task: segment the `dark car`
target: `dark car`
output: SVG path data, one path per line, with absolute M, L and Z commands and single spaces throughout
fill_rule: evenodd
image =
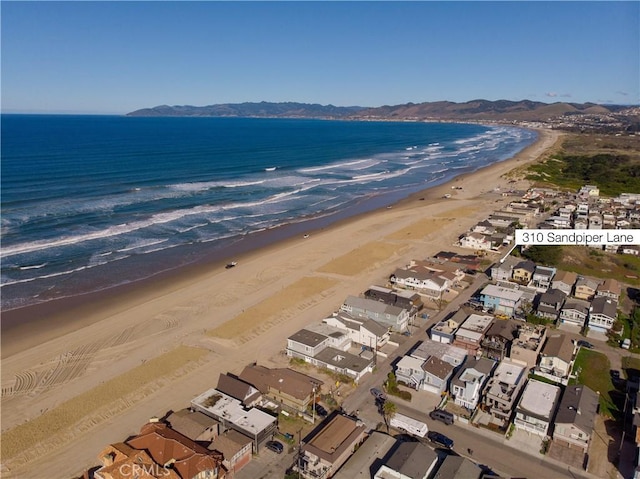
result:
M 376 388 L 372 388 L 371 387 L 370 392 L 378 401 L 382 401 L 386 400 L 386 395 L 380 390 Z
M 317 414 L 323 417 L 325 417 L 328 415 L 328 411 L 321 405 L 316 403 L 315 405 L 314 403 L 314 408 Z
M 591 349 L 595 348 L 594 347 L 591 343 L 585 340 L 578 340 L 576 344 L 577 344 L 577 346 L 586 348 Z
M 439 409 L 435 409 L 437 410 L 431 411 L 429 415 L 432 420 L 436 420 L 442 422 L 447 425 L 450 425 L 454 423 L 454 415 L 450 412 Z
M 449 438 L 443 434 L 435 431 L 429 431 L 427 434 L 428 439 L 435 444 L 451 449 L 454 445 L 454 441 Z
M 266 442 L 266 448 L 270 450 L 277 453 L 277 454 L 281 454 L 282 453 L 284 449 L 283 444 L 277 441 L 273 440 Z

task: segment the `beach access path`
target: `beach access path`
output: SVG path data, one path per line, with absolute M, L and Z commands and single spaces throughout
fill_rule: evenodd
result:
M 239 373 L 246 364 L 256 361 L 266 366 L 280 362 L 287 337 L 308 324 L 321 320 L 339 307 L 348 295 L 359 295 L 372 284 L 386 284 L 390 272 L 414 259 L 425 258 L 441 250 L 458 250 L 453 246 L 459 235 L 511 200 L 500 193 L 511 188 L 526 188 L 527 182 L 505 174 L 536 159 L 555 145 L 561 133 L 541 130 L 539 140 L 514 158 L 457 178 L 450 183 L 416 194 L 394 206 L 339 222 L 327 228 L 310 232 L 309 238 L 296 237 L 239 257 L 237 267 L 225 270 L 224 264 L 176 274 L 135 290 L 135 294 L 107 295 L 98 302 L 51 312 L 51 329 L 12 337 L 9 353 L 2 360 L 2 477 L 52 477 L 71 477 L 98 463 L 97 455 L 107 444 L 122 441 L 134 434 L 152 416 L 164 416 L 168 410 L 185 408 L 197 394 L 216 385 L 220 372 Z

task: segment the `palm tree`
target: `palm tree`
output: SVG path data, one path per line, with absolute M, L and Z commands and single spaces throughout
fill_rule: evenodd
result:
M 397 412 L 397 405 L 390 401 L 386 401 L 383 405 L 382 409 L 382 413 L 385 424 L 387 429 L 387 433 L 389 433 L 390 421 L 395 415 Z

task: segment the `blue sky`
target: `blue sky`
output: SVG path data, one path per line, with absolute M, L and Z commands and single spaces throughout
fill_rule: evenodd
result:
M 377 106 L 445 100 L 461 102 L 479 98 L 496 99 L 634 104 L 640 103 L 640 2 L 149 2 L 2 2 L 2 112 L 124 113 L 141 108 L 162 105 L 201 105 L 255 101 L 288 101 L 341 105 Z

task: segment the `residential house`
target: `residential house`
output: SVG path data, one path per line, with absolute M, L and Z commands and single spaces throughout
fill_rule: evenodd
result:
M 619 249 L 621 249 L 620 253 L 623 254 L 627 254 L 635 256 L 640 256 L 640 246 L 636 245 L 624 245 Z
M 600 284 L 599 281 L 589 278 L 580 276 L 577 280 L 575 284 L 575 288 L 574 297 L 578 299 L 588 300 L 592 300 L 595 296 L 597 288 Z
M 424 372 L 424 380 L 422 386 L 423 390 L 436 394 L 443 394 L 448 388 L 448 383 L 454 371 L 454 366 L 434 356 L 431 356 L 421 365 Z
M 447 279 L 443 278 L 440 274 L 430 271 L 426 271 L 422 269 L 418 271 L 416 267 L 416 270 L 408 269 L 398 269 L 390 276 L 389 281 L 393 284 L 399 287 L 416 290 L 423 294 L 436 299 L 440 298 L 445 291 L 451 286 L 451 282 Z
M 328 347 L 329 338 L 323 334 L 318 333 L 305 329 L 301 329 L 288 338 L 286 352 L 289 357 L 308 358 L 314 358 L 319 352 Z
M 429 331 L 431 339 L 434 341 L 448 344 L 453 343 L 455 336 L 456 331 L 460 325 L 455 319 L 455 314 L 452 318 L 440 321 L 431 327 Z
M 486 383 L 497 363 L 491 359 L 485 358 L 468 357 L 463 365 L 455 375 L 451 382 L 450 389 L 452 395 L 455 403 L 471 411 L 475 410 L 481 398 L 482 391 Z
M 484 356 L 496 361 L 500 361 L 509 356 L 509 349 L 517 334 L 518 327 L 516 322 L 512 320 L 504 320 L 502 321 L 493 321 L 481 342 L 481 349 Z
M 528 260 L 518 262 L 514 267 L 513 272 L 513 280 L 521 284 L 527 285 L 531 282 L 536 268 L 536 264 L 532 261 Z
M 172 466 L 166 468 L 176 472 L 178 478 L 193 478 L 204 479 L 224 476 L 222 464 L 223 459 L 221 454 L 214 451 L 209 451 L 204 447 L 173 430 L 166 424 L 158 422 L 151 422 L 144 425 L 137 436 L 127 440 L 127 444 L 134 449 L 143 450 L 152 458 L 154 463 L 164 469 L 165 464 Z
M 510 281 L 512 277 L 513 273 L 513 269 L 520 261 L 520 259 L 513 256 L 507 256 L 502 262 L 498 262 L 493 264 L 490 271 L 491 277 L 494 281 Z
M 357 318 L 368 318 L 392 329 L 393 331 L 402 332 L 406 330 L 409 322 L 409 310 L 400 307 L 387 305 L 379 301 L 365 298 L 359 298 L 355 296 L 348 296 L 340 309 Z
M 545 342 L 547 331 L 546 327 L 542 325 L 521 324 L 518 330 L 518 337 L 512 343 L 510 351 L 510 359 L 514 362 L 524 365 L 528 368 L 533 368 L 537 363 L 539 354 Z
M 558 333 L 553 333 L 549 335 L 540 355 L 540 362 L 537 370 L 546 377 L 563 384 L 566 384 L 573 365 L 574 352 L 575 348 L 573 343 L 569 337 L 564 334 Z
M 362 354 L 358 356 L 345 351 L 330 347 L 323 350 L 314 357 L 310 362 L 316 366 L 321 368 L 325 368 L 336 373 L 348 376 L 357 384 L 365 374 L 372 372 L 375 366 L 375 356 Z
M 571 228 L 571 218 L 569 217 L 558 215 L 553 215 L 546 219 L 544 223 L 555 229 L 567 229 Z
M 198 411 L 193 411 L 187 408 L 172 413 L 167 416 L 166 421 L 172 429 L 193 441 L 202 442 L 209 442 L 215 439 L 219 433 L 219 423 L 212 418 Z
M 379 465 L 397 443 L 395 438 L 382 432 L 373 430 L 356 451 L 346 462 L 333 477 L 333 479 L 371 479 L 372 472 L 378 469 Z
M 532 277 L 532 282 L 531 286 L 535 288 L 539 292 L 544 292 L 548 290 L 556 273 L 556 268 L 550 267 L 540 266 L 536 266 L 535 270 Z
M 463 348 L 457 347 L 452 344 L 441 343 L 427 339 L 426 339 L 414 349 L 410 351 L 410 356 L 426 361 L 428 359 L 432 356 L 434 356 L 456 367 L 463 363 L 467 355 L 467 351 Z
M 513 316 L 516 311 L 521 305 L 522 300 L 524 293 L 519 290 L 512 289 L 490 284 L 485 287 L 480 293 L 480 297 L 484 307 L 488 310 L 493 310 L 497 314 L 502 314 L 508 316 Z
M 596 212 L 592 212 L 589 216 L 588 230 L 589 229 L 603 229 L 603 220 L 602 215 Z
M 595 331 L 605 333 L 610 330 L 617 318 L 617 309 L 618 305 L 617 301 L 605 296 L 601 296 L 593 299 L 588 320 L 588 327 Z
M 580 328 L 584 327 L 584 326 L 589 314 L 590 304 L 588 301 L 571 298 L 567 298 L 559 314 L 559 319 L 562 324 L 576 326 Z
M 565 300 L 566 296 L 564 292 L 558 289 L 551 288 L 540 295 L 536 309 L 536 315 L 543 318 L 555 321 L 558 317 Z
M 355 317 L 343 311 L 339 311 L 330 317 L 323 320 L 323 323 L 336 328 L 344 330 L 347 334 L 352 343 L 367 347 L 371 350 L 376 350 L 384 346 L 389 341 L 390 335 L 390 331 L 388 326 L 367 318 L 361 318 Z
M 418 390 L 422 389 L 425 377 L 425 373 L 422 367 L 425 361 L 424 359 L 410 356 L 403 356 L 396 364 L 395 372 L 396 378 L 399 381 L 414 389 Z
M 404 290 L 394 290 L 375 285 L 372 285 L 364 294 L 365 298 L 379 301 L 391 306 L 396 306 L 408 310 L 411 316 L 423 308 L 423 303 L 419 294 Z
M 316 396 L 320 394 L 323 381 L 288 368 L 279 368 L 271 369 L 254 363 L 245 367 L 239 376 L 240 379 L 252 385 L 262 393 L 263 397 L 280 408 L 297 413 L 304 413 L 313 403 Z
M 182 479 L 180 475 L 176 471 L 171 468 L 165 468 L 163 464 L 156 463 L 150 455 L 144 450 L 139 450 L 132 447 L 124 442 L 111 444 L 101 451 L 98 456 L 98 460 L 102 466 L 95 470 L 92 476 L 87 473 L 82 478 L 87 478 L 92 477 L 96 479 L 124 479 L 122 472 L 137 471 L 144 471 L 144 478 L 153 478 Z M 218 473 L 220 477 L 224 477 L 224 468 L 220 467 Z
M 514 422 L 516 428 L 544 437 L 546 436 L 553 419 L 558 401 L 562 390 L 557 386 L 533 379 L 530 379 L 527 383 L 517 407 Z
M 480 348 L 483 338 L 493 322 L 493 317 L 485 315 L 471 314 L 460 326 L 455 332 L 454 337 L 453 345 L 462 348 L 466 349 L 469 353 L 473 354 Z
M 314 429 L 301 443 L 299 459 L 294 466 L 303 478 L 310 479 L 326 478 L 331 477 L 340 468 L 363 441 L 366 435 L 366 426 L 352 417 L 336 413 L 334 413 L 322 423 L 322 427 Z
M 471 230 L 473 233 L 477 233 L 485 235 L 491 235 L 497 232 L 496 228 L 489 222 L 487 221 L 482 221 L 473 226 Z
M 594 425 L 599 403 L 599 396 L 588 387 L 581 385 L 566 386 L 554 421 L 555 425 L 553 433 L 553 441 L 571 449 L 577 449 L 586 454 L 588 450 L 590 442 L 594 432 Z
M 218 383 L 216 389 L 220 392 L 238 400 L 239 400 L 243 407 L 251 407 L 259 404 L 262 400 L 262 396 L 259 390 L 247 383 L 231 375 L 220 373 Z
M 467 233 L 461 237 L 459 241 L 460 247 L 468 249 L 472 249 L 478 251 L 486 251 L 491 250 L 492 246 L 492 242 L 486 235 L 479 233 Z
M 587 230 L 589 225 L 588 220 L 587 218 L 576 218 L 574 222 L 574 229 L 579 230 Z
M 485 387 L 483 403 L 486 409 L 502 427 L 506 427 L 510 419 L 514 409 L 515 403 L 523 386 L 526 381 L 526 367 L 509 359 L 505 359 L 499 363 Z
M 434 450 L 425 444 L 418 442 L 401 442 L 382 466 L 378 470 L 373 477 L 375 479 L 427 479 L 435 468 L 438 462 L 438 457 Z
M 231 478 L 252 460 L 252 440 L 240 433 L 234 430 L 229 430 L 216 438 L 208 447 L 209 450 L 218 451 L 224 456 L 223 465 L 228 472 Z
M 479 465 L 464 457 L 456 455 L 445 455 L 444 458 L 435 473 L 430 479 L 478 479 L 483 477 L 483 470 Z
M 243 407 L 241 401 L 212 388 L 199 395 L 190 402 L 193 410 L 199 411 L 217 420 L 221 426 L 221 433 L 229 429 L 233 429 L 251 439 L 253 443 L 253 451 L 258 452 L 262 444 L 271 438 L 277 429 L 277 418 L 255 407 L 247 408 Z
M 555 275 L 552 280 L 551 287 L 563 291 L 568 297 L 572 293 L 574 285 L 577 279 L 577 274 L 573 272 L 563 271 L 557 271 Z
M 579 196 L 586 199 L 594 198 L 598 198 L 600 193 L 600 191 L 598 187 L 594 185 L 583 185 L 578 192 L 578 196 Z
M 606 278 L 603 283 L 599 284 L 596 290 L 596 297 L 607 297 L 612 299 L 618 302 L 622 291 L 620 283 L 616 280 L 612 278 Z

